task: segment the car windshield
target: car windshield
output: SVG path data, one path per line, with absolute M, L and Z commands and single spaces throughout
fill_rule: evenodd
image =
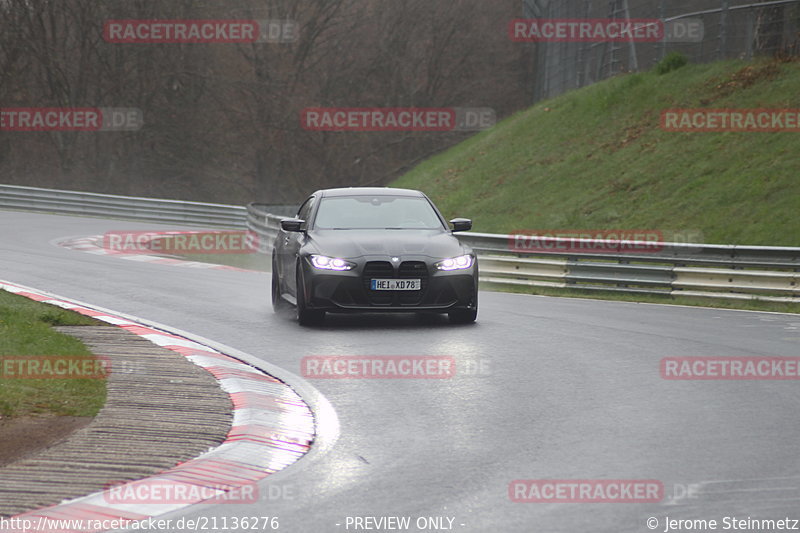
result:
M 443 229 L 443 225 L 430 203 L 424 197 L 413 197 L 372 195 L 368 196 L 336 197 L 322 198 L 315 222 L 315 228 L 321 229 Z

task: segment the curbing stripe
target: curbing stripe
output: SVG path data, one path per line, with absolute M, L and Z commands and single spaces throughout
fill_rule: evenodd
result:
M 201 488 L 212 489 L 198 498 L 188 498 L 178 503 L 115 503 L 111 489 L 67 501 L 57 505 L 21 514 L 11 518 L 34 520 L 40 518 L 105 519 L 142 520 L 182 509 L 203 501 L 210 501 L 228 491 L 249 486 L 290 465 L 309 452 L 315 436 L 315 419 L 309 407 L 296 392 L 284 383 L 247 364 L 194 341 L 106 312 L 102 312 L 79 303 L 0 280 L 0 289 L 77 312 L 120 327 L 184 356 L 194 363 L 215 375 L 222 389 L 230 395 L 233 406 L 234 421 L 225 442 L 194 459 L 182 463 L 160 474 L 114 487 L 115 490 L 140 486 L 145 483 L 162 482 L 189 490 Z

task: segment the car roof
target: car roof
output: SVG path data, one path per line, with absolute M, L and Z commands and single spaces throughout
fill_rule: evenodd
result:
M 389 196 L 409 196 L 424 197 L 422 191 L 407 189 L 384 187 L 348 187 L 346 188 L 337 188 L 320 190 L 313 194 L 316 196 L 331 197 L 366 196 L 376 195 Z

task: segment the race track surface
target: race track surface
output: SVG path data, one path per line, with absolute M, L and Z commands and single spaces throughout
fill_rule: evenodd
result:
M 199 506 L 181 517 L 279 516 L 281 531 L 306 532 L 368 531 L 353 527 L 353 517 L 411 516 L 411 532 L 418 517 L 452 517 L 452 531 L 643 532 L 650 516 L 659 520 L 657 531 L 664 531 L 664 519 L 716 519 L 721 530 L 724 517 L 777 519 L 800 518 L 800 463 L 798 456 L 800 394 L 797 381 L 676 381 L 661 379 L 659 364 L 664 357 L 800 356 L 800 318 L 787 315 L 542 297 L 482 292 L 477 325 L 453 326 L 444 319 L 420 320 L 414 316 L 333 316 L 319 329 L 300 328 L 293 320 L 273 314 L 269 300 L 269 274 L 195 269 L 127 261 L 65 249 L 53 244 L 66 237 L 95 235 L 114 230 L 180 229 L 143 223 L 0 211 L 0 278 L 173 326 L 234 347 L 299 375 L 302 357 L 340 355 L 452 356 L 459 372 L 451 379 L 308 379 L 334 406 L 341 426 L 339 439 L 330 450 L 307 457 L 262 484 L 262 503 Z M 665 497 L 658 503 L 516 503 L 509 500 L 509 483 L 518 479 L 602 479 L 657 480 L 664 484 Z

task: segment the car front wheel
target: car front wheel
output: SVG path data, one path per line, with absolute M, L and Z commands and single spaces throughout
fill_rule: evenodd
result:
M 477 309 L 459 309 L 448 312 L 448 315 L 450 322 L 456 324 L 466 324 L 475 322 L 477 318 Z
M 472 303 L 472 307 L 463 309 L 455 309 L 449 312 L 448 315 L 450 322 L 456 324 L 464 324 L 473 323 L 477 320 L 478 306 L 478 301 L 477 292 L 476 292 Z
M 275 259 L 273 257 L 272 266 L 271 297 L 273 309 L 275 313 L 280 313 L 286 311 L 290 306 L 289 302 L 282 298 L 280 287 L 280 281 L 278 273 L 277 266 Z

